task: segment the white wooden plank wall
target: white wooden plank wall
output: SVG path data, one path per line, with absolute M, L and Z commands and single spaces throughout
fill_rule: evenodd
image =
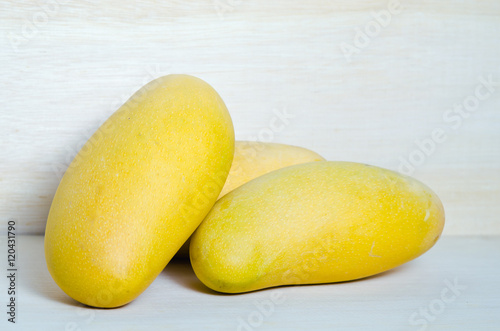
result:
M 238 139 L 262 140 L 293 144 L 313 149 L 329 159 L 362 162 L 408 172 L 429 185 L 442 197 L 447 214 L 446 235 L 500 234 L 500 2 L 496 0 L 389 1 L 249 0 L 143 1 L 50 0 L 42 1 L 12 1 L 0 0 L 0 233 L 4 233 L 8 219 L 17 218 L 21 233 L 43 233 L 50 203 L 64 168 L 91 132 L 129 96 L 145 82 L 164 74 L 185 73 L 199 76 L 214 86 L 225 100 L 232 115 Z M 269 123 L 279 113 L 289 114 L 281 129 L 273 131 Z M 401 168 L 402 160 L 411 157 L 415 169 Z M 418 151 L 417 141 L 426 142 L 427 154 Z M 428 143 L 434 132 L 434 148 Z

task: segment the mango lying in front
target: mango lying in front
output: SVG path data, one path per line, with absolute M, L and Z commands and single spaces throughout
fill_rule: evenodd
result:
M 439 198 L 428 187 L 414 179 L 385 169 L 356 163 L 320 161 L 283 168 L 250 181 L 219 199 L 192 237 L 190 248 L 190 256 L 193 268 L 199 279 L 212 290 L 229 293 L 244 292 L 281 285 L 327 283 L 353 280 L 383 272 L 416 258 L 431 248 L 438 239 L 444 226 L 444 210 Z
M 128 303 L 145 290 L 162 270 L 174 254 L 193 232 L 216 201 L 225 181 L 231 165 L 234 151 L 234 131 L 228 111 L 221 98 L 211 86 L 197 78 L 185 75 L 170 75 L 153 80 L 137 92 L 99 128 L 74 159 L 61 181 L 52 203 L 45 233 L 45 254 L 49 271 L 62 290 L 77 301 L 95 307 L 116 307 Z

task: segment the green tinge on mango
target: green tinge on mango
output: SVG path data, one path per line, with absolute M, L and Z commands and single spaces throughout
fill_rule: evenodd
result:
M 283 285 L 327 283 L 354 280 L 383 272 L 416 258 L 432 247 L 438 239 L 444 226 L 444 210 L 439 198 L 426 186 L 413 178 L 380 168 L 357 163 L 320 161 L 293 166 L 274 171 L 250 181 L 219 199 L 192 237 L 190 248 L 190 256 L 193 268 L 198 278 L 207 286 L 216 291 L 228 293 L 238 293 Z
M 147 288 L 200 223 L 214 204 L 224 184 L 231 165 L 234 151 L 234 133 L 232 123 L 224 102 L 213 88 L 200 79 L 185 75 L 169 75 L 154 80 L 138 91 L 99 128 L 79 152 L 63 177 L 53 200 L 48 219 L 45 236 L 45 252 L 48 268 L 55 281 L 69 296 L 84 304 L 97 307 L 117 307 L 132 301 Z
M 228 177 L 220 194 L 219 199 L 231 191 L 251 180 L 272 171 L 293 165 L 317 161 L 325 161 L 323 157 L 312 151 L 305 148 L 290 145 L 275 143 L 269 143 L 249 141 L 236 141 L 233 161 L 231 167 Z M 184 258 L 189 257 L 189 246 L 190 240 L 187 240 L 177 253 L 177 257 Z

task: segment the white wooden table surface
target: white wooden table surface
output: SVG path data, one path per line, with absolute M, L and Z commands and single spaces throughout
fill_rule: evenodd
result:
M 436 246 L 423 256 L 400 267 L 377 276 L 357 281 L 335 284 L 275 288 L 241 295 L 221 295 L 210 290 L 197 280 L 188 262 L 172 262 L 143 294 L 129 305 L 111 310 L 86 308 L 71 299 L 56 285 L 47 271 L 43 251 L 43 236 L 22 236 L 17 238 L 19 255 L 18 270 L 17 322 L 14 326 L 6 321 L 5 312 L 0 315 L 0 330 L 209 330 L 379 330 L 383 331 L 400 330 L 428 330 L 498 330 L 500 326 L 500 252 L 500 237 L 467 237 L 451 236 L 440 239 Z M 5 305 L 7 282 L 6 277 L 0 277 L 2 311 L 6 310 Z M 0 249 L 0 261 L 5 261 L 5 249 Z M 1 248 L 5 247 L 5 237 L 0 237 Z

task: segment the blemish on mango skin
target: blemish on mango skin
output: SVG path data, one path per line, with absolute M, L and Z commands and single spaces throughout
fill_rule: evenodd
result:
M 426 213 L 423 221 L 425 222 L 429 219 L 430 215 L 430 210 L 428 209 L 426 209 Z
M 375 255 L 373 252 L 374 247 L 375 245 L 375 241 L 374 241 L 371 247 L 371 249 L 369 253 L 370 258 L 371 257 L 375 257 L 380 258 L 382 257 L 379 255 Z
M 426 186 L 412 178 L 402 176 L 389 170 L 347 162 L 332 162 L 320 161 L 284 168 L 260 177 L 241 186 L 219 200 L 193 235 L 190 252 L 193 269 L 200 280 L 213 290 L 228 293 L 241 293 L 281 285 L 328 283 L 359 279 L 391 269 L 418 257 L 432 247 L 443 230 L 444 222 L 444 211 L 439 198 Z M 253 252 L 260 252 L 259 263 L 254 263 L 256 255 L 252 254 L 233 256 L 242 250 L 242 245 L 252 247 Z

